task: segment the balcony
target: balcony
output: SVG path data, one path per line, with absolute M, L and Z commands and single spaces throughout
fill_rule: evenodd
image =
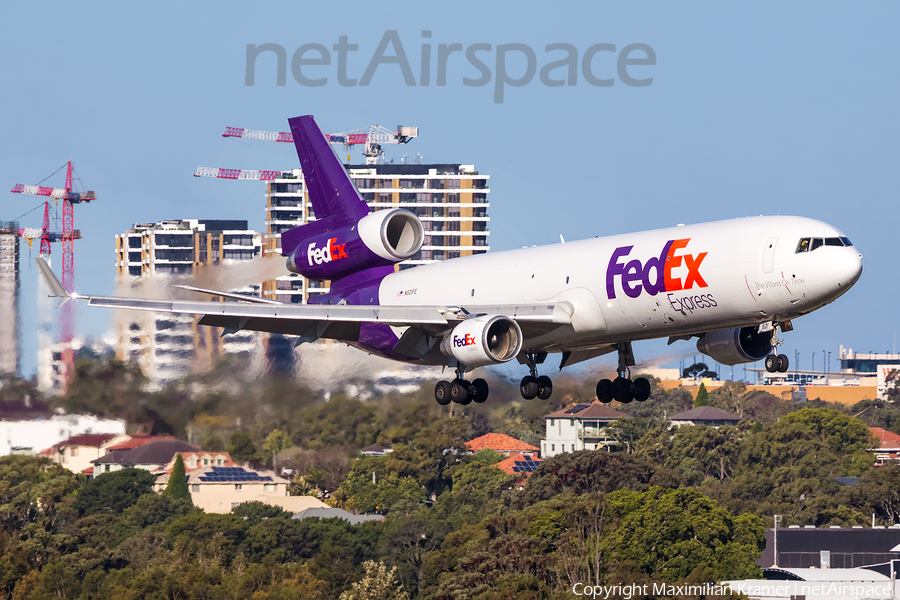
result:
M 597 428 L 585 427 L 577 431 L 578 438 L 583 440 L 585 439 L 615 442 L 616 440 L 607 435 L 605 428 Z

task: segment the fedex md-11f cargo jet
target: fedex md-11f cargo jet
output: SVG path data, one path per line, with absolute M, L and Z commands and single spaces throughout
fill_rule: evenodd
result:
M 282 233 L 282 250 L 289 270 L 313 280 L 331 280 L 330 291 L 301 305 L 201 288 L 188 289 L 231 299 L 237 302 L 168 301 L 79 295 L 64 289 L 45 262 L 37 260 L 54 296 L 85 299 L 94 306 L 201 315 L 199 324 L 223 328 L 225 335 L 242 329 L 294 335 L 301 342 L 329 339 L 345 342 L 367 352 L 414 364 L 454 367 L 456 379 L 436 383 L 435 398 L 438 404 L 484 402 L 490 393 L 485 379 L 466 379 L 472 369 L 516 360 L 529 368 L 519 387 L 524 399 L 551 397 L 552 379 L 537 372 L 550 353 L 560 355 L 559 368 L 613 352 L 618 354 L 618 378 L 599 380 L 595 391 L 600 402 L 647 400 L 651 386 L 646 378 L 629 379 L 634 361 L 632 341 L 666 337 L 671 342 L 698 338 L 697 350 L 729 366 L 764 359 L 768 372 L 788 370 L 787 355 L 777 353 L 777 331 L 791 331 L 792 320 L 827 305 L 846 292 L 861 277 L 862 257 L 843 233 L 827 223 L 800 217 L 753 217 L 456 258 L 395 272 L 394 265 L 417 254 L 424 241 L 424 227 L 416 215 L 404 209 L 370 211 L 311 115 L 288 119 L 316 220 Z

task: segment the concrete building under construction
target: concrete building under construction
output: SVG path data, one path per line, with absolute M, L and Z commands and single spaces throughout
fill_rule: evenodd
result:
M 13 222 L 0 223 L 0 316 L 0 375 L 18 374 L 20 370 L 20 309 L 19 236 L 17 224 Z

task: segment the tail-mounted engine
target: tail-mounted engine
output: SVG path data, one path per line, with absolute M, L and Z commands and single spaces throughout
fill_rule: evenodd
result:
M 412 257 L 421 247 L 424 241 L 424 227 L 416 215 L 409 211 L 401 209 L 375 211 L 367 215 L 355 224 L 337 228 L 302 239 L 287 259 L 287 269 L 313 280 L 334 280 L 365 269 L 393 264 Z
M 757 325 L 748 327 L 710 332 L 701 335 L 697 343 L 697 349 L 702 353 L 725 365 L 732 365 L 757 361 L 763 359 L 771 352 L 773 331 L 759 332 Z
M 449 336 L 442 341 L 440 347 L 442 353 L 469 367 L 476 367 L 507 362 L 517 356 L 522 346 L 522 332 L 516 321 L 504 316 L 484 316 L 466 320 L 455 327 Z

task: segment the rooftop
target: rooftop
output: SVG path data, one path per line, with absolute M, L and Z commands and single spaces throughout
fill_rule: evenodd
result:
M 177 453 L 196 453 L 198 448 L 180 440 L 172 439 L 161 440 L 151 441 L 131 450 L 126 449 L 113 451 L 102 457 L 91 462 L 95 463 L 113 463 L 128 466 L 140 464 L 162 466 L 170 462 Z
M 605 404 L 596 401 L 591 403 L 585 403 L 579 404 L 545 415 L 545 418 L 565 418 L 588 419 L 603 419 L 610 420 L 624 418 L 633 418 L 629 415 L 616 410 Z
M 122 450 L 130 450 L 149 443 L 156 441 L 175 440 L 176 438 L 172 436 L 153 436 L 141 433 L 131 434 L 130 439 L 108 447 L 107 450 L 111 451 Z
M 486 449 L 490 449 L 500 452 L 522 451 L 529 452 L 539 452 L 539 448 L 528 444 L 510 436 L 499 433 L 489 433 L 464 443 L 467 448 L 475 452 Z
M 896 448 L 900 447 L 900 435 L 891 432 L 879 427 L 869 427 L 871 434 L 880 441 L 880 448 Z
M 311 517 L 324 519 L 331 518 L 341 518 L 346 520 L 355 525 L 362 522 L 373 520 L 384 520 L 384 515 L 368 515 L 370 514 L 355 515 L 339 508 L 308 508 L 293 515 L 292 519 L 302 519 Z
M 99 447 L 108 441 L 116 437 L 118 434 L 107 433 L 95 434 L 88 433 L 84 434 L 80 434 L 69 438 L 56 445 L 60 449 L 71 446 L 82 446 Z
M 542 459 L 533 457 L 529 454 L 513 453 L 510 457 L 496 464 L 496 466 L 505 472 L 511 474 L 524 474 L 526 478 L 531 475 L 534 471 L 543 461 Z

